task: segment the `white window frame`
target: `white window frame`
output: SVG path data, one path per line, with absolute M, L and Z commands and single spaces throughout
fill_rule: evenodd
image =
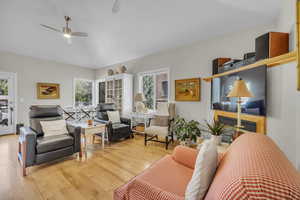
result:
M 85 81 L 92 82 L 92 105 L 90 106 L 95 106 L 96 102 L 96 93 L 95 84 L 95 80 L 90 79 L 78 78 L 74 78 L 73 83 L 73 107 L 76 107 L 76 81 Z
M 170 78 L 170 69 L 168 68 L 160 68 L 160 69 L 148 71 L 138 73 L 138 81 L 139 87 L 138 89 L 139 93 L 143 93 L 143 86 L 142 79 L 143 81 L 143 76 L 150 75 L 152 75 L 154 78 L 154 102 L 154 109 L 149 111 L 156 111 L 156 75 L 164 73 L 166 73 L 168 77 L 168 94 L 167 101 L 170 102 L 170 98 L 171 92 L 170 87 L 171 89 Z
M 14 72 L 10 72 L 0 71 L 0 75 L 2 76 L 6 76 L 12 79 L 13 79 L 12 86 L 13 86 L 12 90 L 13 94 L 11 94 L 13 98 L 14 101 L 10 104 L 13 108 L 13 122 L 12 129 L 6 131 L 5 129 L 3 132 L 3 134 L 0 134 L 1 135 L 15 133 L 16 131 L 16 124 L 19 123 L 18 120 L 18 83 L 18 74 Z M 24 98 L 21 98 L 22 100 L 19 101 L 23 102 L 23 99 Z M 22 123 L 24 123 L 23 121 Z

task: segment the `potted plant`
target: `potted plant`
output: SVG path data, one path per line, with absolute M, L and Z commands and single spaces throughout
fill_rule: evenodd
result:
M 195 144 L 197 140 L 198 139 L 196 138 L 201 136 L 200 126 L 200 123 L 196 121 L 192 120 L 191 121 L 187 121 L 183 118 L 181 117 L 177 117 L 174 122 L 173 129 L 174 132 L 177 137 L 178 140 L 182 142 L 180 143 L 186 146 L 190 146 L 194 141 Z
M 207 121 L 205 121 L 205 124 L 201 130 L 202 131 L 210 133 L 212 136 L 212 140 L 214 140 L 218 146 L 220 144 L 222 139 L 222 135 L 227 132 L 231 131 L 231 129 L 228 129 L 225 124 L 222 123 L 218 121 L 214 120 L 212 121 L 214 122 L 210 123 Z

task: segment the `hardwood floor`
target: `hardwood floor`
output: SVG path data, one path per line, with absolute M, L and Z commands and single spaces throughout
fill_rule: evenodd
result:
M 55 200 L 64 200 L 68 199 L 77 200 L 92 200 L 97 199 L 102 200 L 111 200 L 114 189 L 125 183 L 151 165 L 155 161 L 172 152 L 173 146 L 172 144 L 167 152 L 162 144 L 149 142 L 147 147 L 144 146 L 143 136 L 137 136 L 133 139 L 126 140 L 121 142 L 106 146 L 105 150 L 101 150 L 101 145 L 97 143 L 88 147 L 88 156 L 86 160 L 84 157 L 80 160 L 76 155 L 50 163 L 28 168 L 28 176 L 23 178 L 21 174 L 21 169 L 17 159 L 17 136 L 13 135 L 9 136 L 0 136 L 0 200 L 38 200 L 42 199 Z

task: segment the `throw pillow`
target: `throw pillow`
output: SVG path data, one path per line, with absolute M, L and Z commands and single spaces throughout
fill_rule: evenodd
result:
M 215 143 L 211 140 L 206 140 L 208 141 L 205 141 L 200 150 L 198 154 L 194 170 L 193 175 L 186 189 L 185 196 L 185 200 L 200 200 L 204 198 L 207 191 L 214 177 L 217 166 L 218 158 L 217 147 Z
M 40 121 L 41 126 L 44 133 L 44 136 L 60 135 L 68 133 L 66 122 L 65 120 L 54 120 L 52 121 Z
M 151 119 L 151 126 L 157 126 L 168 127 L 169 125 L 169 118 L 168 116 L 164 116 L 156 115 L 152 118 L 154 119 Z
M 119 111 L 107 111 L 107 113 L 109 121 L 111 121 L 113 123 L 121 123 L 120 118 Z

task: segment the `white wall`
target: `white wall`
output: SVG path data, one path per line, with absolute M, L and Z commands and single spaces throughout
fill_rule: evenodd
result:
M 255 51 L 255 38 L 264 33 L 275 29 L 275 25 L 271 26 L 256 27 L 249 30 L 205 41 L 201 41 L 187 46 L 159 53 L 124 63 L 128 68 L 129 73 L 136 74 L 139 72 L 147 71 L 162 68 L 170 68 L 171 94 L 171 101 L 175 101 L 174 94 L 174 81 L 180 79 L 198 77 L 202 78 L 211 75 L 212 71 L 212 61 L 214 58 L 221 57 L 242 58 L 244 53 Z M 200 121 L 207 119 L 207 116 L 210 115 L 210 84 L 202 81 L 201 98 L 201 102 L 176 102 L 177 114 L 178 114 L 188 119 L 194 119 Z M 97 70 L 97 77 L 99 78 L 105 76 L 107 69 L 116 67 L 110 67 Z M 138 85 L 137 76 L 135 76 L 135 93 L 138 89 Z
M 282 11 L 278 21 L 278 25 L 274 25 L 252 28 L 252 29 L 217 38 L 198 42 L 187 46 L 158 53 L 124 63 L 129 69 L 129 73 L 136 74 L 140 72 L 170 67 L 171 93 L 171 101 L 174 101 L 174 80 L 195 77 L 204 77 L 211 74 L 211 63 L 214 58 L 223 57 L 241 58 L 244 53 L 254 51 L 254 40 L 258 35 L 275 30 L 285 32 L 291 32 L 291 47 L 293 48 L 295 44 L 294 38 L 295 22 L 295 0 L 282 0 Z M 94 79 L 95 70 L 86 69 L 75 66 L 53 62 L 40 60 L 8 53 L 0 53 L 0 71 L 18 72 L 18 91 L 19 99 L 24 97 L 24 102 L 18 101 L 19 113 L 19 122 L 27 122 L 28 118 L 28 107 L 33 104 L 51 104 L 72 105 L 73 101 L 73 77 L 81 78 Z M 300 169 L 300 158 L 299 154 L 300 150 L 300 92 L 296 92 L 296 63 L 290 63 L 280 67 L 275 67 L 268 70 L 268 109 L 267 130 L 268 134 L 279 146 L 282 150 L 298 169 Z M 210 105 L 210 84 L 202 81 L 201 98 L 201 102 L 176 102 L 178 114 L 188 119 L 193 119 L 201 121 L 204 119 L 211 118 Z M 55 82 L 61 84 L 61 100 L 37 100 L 36 95 L 36 82 Z M 101 78 L 106 75 L 107 69 L 116 67 L 110 66 L 109 67 L 96 70 L 96 79 Z M 138 89 L 138 81 L 136 76 L 135 83 L 135 93 Z
M 296 6 L 296 0 L 282 0 L 281 12 L 279 16 L 278 23 L 278 29 L 276 30 L 283 32 L 290 32 L 293 28 L 294 25 L 296 21 L 295 15 L 296 17 L 296 9 L 295 4 Z
M 165 67 L 169 67 L 171 72 L 171 100 L 174 101 L 174 80 L 178 79 L 194 77 L 204 77 L 211 74 L 211 63 L 214 58 L 221 57 L 225 57 L 240 58 L 244 53 L 254 51 L 255 45 L 254 39 L 259 35 L 271 31 L 276 31 L 291 32 L 291 47 L 294 48 L 294 43 L 293 25 L 295 21 L 290 21 L 294 19 L 294 5 L 292 1 L 283 5 L 282 12 L 279 18 L 278 25 L 253 28 L 253 29 L 206 41 L 201 41 L 197 43 L 187 46 L 159 53 L 149 56 L 124 63 L 129 69 L 129 73 L 135 74 L 139 72 Z M 280 67 L 276 67 L 268 69 L 268 108 L 267 131 L 268 135 L 273 139 L 287 156 L 292 163 L 300 168 L 300 162 L 298 153 L 300 149 L 299 118 L 300 112 L 299 108 L 300 92 L 296 92 L 296 63 L 291 63 Z M 210 102 L 210 84 L 202 82 L 202 98 L 201 102 L 176 102 L 178 114 L 189 119 L 193 119 L 201 121 L 204 119 L 211 119 Z M 107 68 L 115 68 L 112 66 L 97 70 L 97 77 L 105 76 Z M 137 91 L 137 84 L 135 84 L 135 91 Z
M 300 92 L 296 92 L 296 83 L 297 79 L 296 75 L 297 73 L 296 69 L 297 63 L 290 63 L 281 68 L 272 69 L 272 73 L 268 75 L 271 76 L 278 77 L 271 82 L 275 85 L 271 88 L 273 89 L 273 93 L 269 98 L 275 98 L 274 101 L 277 101 L 278 105 L 274 103 L 271 108 L 275 111 L 269 115 L 268 121 L 270 126 L 274 127 L 272 134 L 275 141 L 279 144 L 281 148 L 288 156 L 291 161 L 297 166 L 298 170 L 300 170 L 300 108 Z M 282 6 L 281 13 L 278 22 L 278 31 L 287 32 L 291 33 L 290 44 L 290 48 L 294 49 L 296 45 L 296 36 L 295 32 L 296 28 L 296 0 L 287 0 L 289 1 L 282 0 Z M 277 87 L 281 88 L 280 90 L 276 90 Z
M 300 92 L 297 92 L 296 86 L 297 82 L 296 63 L 294 62 L 278 67 L 270 68 L 268 71 L 268 103 L 267 130 L 268 134 L 278 145 L 281 149 L 287 156 L 292 163 L 300 169 L 297 163 L 297 160 L 299 156 L 299 135 L 300 109 L 299 105 L 300 99 Z
M 43 60 L 33 58 L 4 52 L 0 52 L 0 71 L 9 72 L 16 72 L 18 81 L 17 88 L 18 86 L 18 104 L 17 102 L 18 110 L 18 122 L 28 123 L 28 113 L 30 105 L 42 104 L 44 105 L 51 104 L 55 104 L 65 106 L 69 106 L 73 105 L 73 78 L 81 78 L 90 79 L 94 80 L 94 70 L 66 64 Z M 56 100 L 37 100 L 36 82 L 41 82 L 60 83 L 60 99 Z M 22 97 L 24 100 L 22 103 L 20 100 Z

